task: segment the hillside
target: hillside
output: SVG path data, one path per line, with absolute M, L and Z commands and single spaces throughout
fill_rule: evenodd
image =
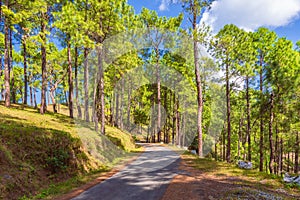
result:
M 112 127 L 107 127 L 107 136 L 101 136 L 94 131 L 89 124 L 78 121 L 76 122 L 61 114 L 48 113 L 44 115 L 40 115 L 37 111 L 31 108 L 18 105 L 12 105 L 12 108 L 7 108 L 0 104 L 0 199 L 17 199 L 23 196 L 30 196 L 39 193 L 41 190 L 60 182 L 63 182 L 75 176 L 109 169 L 114 162 L 135 149 L 134 141 L 130 135 Z

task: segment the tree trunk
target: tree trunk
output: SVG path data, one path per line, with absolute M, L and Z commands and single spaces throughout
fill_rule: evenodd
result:
M 261 100 L 260 105 L 260 147 L 259 152 L 260 150 L 260 156 L 259 171 L 263 172 L 264 155 L 264 125 L 263 116 L 264 112 L 263 111 L 263 65 L 263 58 L 261 54 L 260 59 L 260 102 Z
M 229 66 L 230 65 L 226 64 L 226 94 L 227 112 L 227 148 L 226 157 L 226 161 L 229 162 L 231 161 L 231 116 L 230 99 L 230 90 L 229 73 Z
M 97 91 L 99 87 L 99 77 L 98 79 L 99 75 L 99 71 L 96 76 L 97 76 L 94 81 L 93 99 L 92 115 L 92 121 L 94 122 L 95 126 L 95 130 L 97 133 L 99 129 L 98 128 L 98 121 L 99 123 L 97 112 L 97 100 L 96 102 L 97 95 Z
M 251 132 L 250 134 L 251 130 L 251 124 L 250 117 L 251 113 L 250 108 L 250 104 L 249 87 L 249 77 L 247 74 L 246 81 L 246 93 L 247 109 L 247 128 L 248 144 L 248 161 L 251 161 Z
M 128 97 L 127 102 L 128 100 L 127 107 L 127 128 L 129 128 L 130 124 L 130 119 L 131 105 L 131 87 L 130 89 L 131 84 L 128 84 Z
M 295 151 L 295 162 L 294 162 L 295 164 L 294 169 L 294 173 L 298 173 L 299 169 L 299 131 L 297 131 L 296 136 Z
M 284 171 L 283 170 L 283 156 L 284 152 L 283 151 L 283 139 L 281 136 L 280 143 L 280 172 Z
M 0 62 L 1 60 L 0 65 L 0 78 L 2 78 L 3 72 L 2 68 L 3 68 L 2 62 L 3 58 L 3 56 L 1 53 L 0 58 Z M 3 86 L 1 83 L 0 88 L 0 96 L 1 100 L 4 100 L 3 91 Z
M 223 157 L 223 161 L 226 161 L 226 133 L 224 128 L 223 134 L 221 135 L 223 135 L 222 140 L 223 152 L 222 150 L 223 154 L 222 152 Z
M 46 95 L 47 77 L 46 60 L 46 50 L 45 46 L 46 42 L 45 32 L 46 26 L 42 19 L 41 26 L 41 36 L 42 42 L 41 46 L 42 64 L 42 81 L 41 96 L 41 100 L 40 113 L 43 114 L 46 112 L 46 103 L 45 99 Z
M 185 147 L 185 135 L 186 125 L 185 116 L 185 112 L 182 116 L 182 128 L 181 135 L 182 137 L 181 138 L 182 146 Z
M 68 53 L 68 77 L 69 93 L 68 97 L 69 101 L 69 114 L 70 118 L 73 118 L 74 117 L 73 108 L 73 84 L 72 69 L 72 65 L 71 52 L 71 48 L 70 41 L 68 41 L 68 45 L 67 49 Z
M 164 133 L 163 142 L 166 143 L 167 143 L 167 138 L 166 140 L 167 136 L 167 130 L 168 120 L 168 116 L 166 119 L 166 123 L 164 127 Z M 168 94 L 167 90 L 164 90 L 164 107 L 166 110 L 166 115 L 168 115 L 167 100 L 167 94 Z
M 55 96 L 54 92 L 55 92 L 54 88 L 53 90 L 50 90 L 50 93 L 49 91 L 51 99 L 53 108 L 53 112 L 56 113 L 57 113 L 56 102 L 55 97 L 53 96 Z
M 270 173 L 273 173 L 273 169 L 274 153 L 273 136 L 273 128 L 274 114 L 273 110 L 274 104 L 274 97 L 273 93 L 271 93 L 271 97 L 269 98 L 271 98 L 270 113 L 269 130 L 269 140 L 270 150 L 270 154 L 269 169 Z
M 8 21 L 5 17 L 4 20 L 4 29 L 5 39 L 4 44 L 5 42 L 4 51 L 4 78 L 5 84 L 4 82 L 5 88 L 5 106 L 8 107 L 10 106 L 10 95 L 11 97 L 10 90 L 10 77 L 9 56 L 9 52 L 8 35 L 8 30 L 9 24 L 8 26 Z M 10 0 L 6 0 L 6 5 L 8 8 L 9 1 Z
M 290 153 L 288 149 L 288 153 L 286 154 L 288 154 L 287 159 L 287 172 L 291 171 L 290 170 Z M 289 146 L 289 145 L 288 144 L 288 146 Z
M 176 131 L 177 141 L 177 145 L 181 146 L 181 137 L 180 122 L 180 118 L 179 107 L 179 103 L 177 100 L 176 105 Z
M 278 144 L 279 146 L 278 137 L 279 132 L 278 127 L 278 122 L 276 122 L 276 126 L 275 137 L 275 144 L 274 159 L 274 164 L 275 162 L 274 170 L 274 174 L 277 174 L 278 175 L 279 159 L 279 151 Z
M 105 105 L 104 94 L 104 83 L 103 60 L 103 51 L 102 47 L 99 47 L 98 50 L 98 67 L 100 82 L 100 86 L 99 90 L 100 94 L 99 93 L 100 97 L 101 107 L 100 106 L 101 122 L 101 134 L 105 134 Z
M 76 103 L 78 113 L 77 116 L 80 120 L 82 118 L 82 114 L 81 107 L 79 101 L 79 94 L 78 79 L 78 49 L 79 48 L 75 47 L 75 60 L 74 64 L 75 70 L 75 82 L 76 98 Z
M 85 104 L 84 108 L 85 112 L 84 111 L 85 117 L 85 121 L 88 122 L 90 121 L 89 112 L 89 86 L 88 82 L 89 78 L 88 59 L 88 49 L 86 48 L 84 48 L 84 106 Z
M 157 142 L 161 142 L 161 83 L 160 74 L 159 57 L 159 51 L 157 46 L 156 49 L 156 75 L 157 91 L 157 101 L 158 107 L 157 126 L 158 130 L 157 135 Z
M 116 106 L 115 110 L 116 108 L 115 112 L 116 112 L 115 122 L 115 126 L 118 127 L 119 127 L 119 95 L 118 91 L 119 93 L 119 88 L 118 88 L 115 95 Z
M 202 134 L 202 119 L 203 103 L 203 99 L 201 82 L 200 69 L 199 62 L 199 58 L 198 43 L 196 38 L 194 38 L 193 45 L 194 51 L 193 49 L 194 56 L 195 74 L 196 78 L 197 96 L 198 107 L 197 112 L 197 125 L 198 145 L 198 155 L 199 157 L 203 157 L 203 153 Z M 193 7 L 193 20 L 192 24 L 194 32 L 195 31 L 197 31 L 197 12 L 194 4 Z
M 36 94 L 36 88 L 33 88 L 33 92 L 34 104 L 34 108 L 37 109 L 38 107 L 37 108 Z
M 115 115 L 114 117 L 115 111 L 115 92 L 113 92 L 111 98 L 111 107 L 110 105 L 111 109 L 110 107 L 111 111 L 111 121 L 110 122 L 113 127 L 115 123 Z
M 173 121 L 172 126 L 173 124 L 172 131 L 172 143 L 174 146 L 175 142 L 175 128 L 176 124 L 175 126 L 176 122 L 176 118 L 175 113 L 176 115 L 175 102 L 175 92 L 173 95 Z
M 9 47 L 10 45 L 9 50 L 9 62 L 11 77 L 10 76 L 11 80 L 11 89 L 12 95 L 11 93 L 12 97 L 11 95 L 12 99 L 12 101 L 15 105 L 16 101 L 16 94 L 15 81 L 13 67 L 13 59 L 12 52 L 13 48 L 12 43 L 12 32 L 10 28 L 9 30 Z
M 218 158 L 217 145 L 217 141 L 215 141 L 215 146 L 214 144 L 215 152 L 215 159 L 217 162 Z
M 33 106 L 33 98 L 32 87 L 30 85 L 29 89 L 30 87 L 30 105 Z
M 240 159 L 240 144 L 242 140 L 242 133 L 243 119 L 243 115 L 242 115 L 239 121 L 239 132 L 238 137 L 239 135 L 238 140 L 238 159 Z
M 120 114 L 119 112 L 120 116 L 120 129 L 121 129 L 125 128 L 123 126 L 123 112 L 124 96 L 124 78 L 121 77 L 121 91 L 120 106 Z
M 27 96 L 28 90 L 27 92 L 28 86 L 28 82 L 27 67 L 27 59 L 26 61 L 27 54 L 26 43 L 26 39 L 24 35 L 22 40 L 23 50 L 23 56 L 24 66 L 23 64 L 24 72 L 24 100 L 23 102 L 26 106 L 27 102 Z

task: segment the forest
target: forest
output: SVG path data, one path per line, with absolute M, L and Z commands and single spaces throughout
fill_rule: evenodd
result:
M 288 39 L 279 37 L 275 32 L 263 27 L 253 32 L 248 32 L 232 24 L 225 25 L 218 33 L 213 33 L 207 25 L 199 23 L 204 8 L 208 7 L 211 1 L 193 0 L 182 0 L 182 12 L 175 17 L 159 16 L 156 11 L 144 8 L 137 14 L 132 6 L 125 0 L 108 1 L 86 0 L 61 1 L 49 0 L 1 0 L 0 21 L 0 99 L 7 108 L 16 103 L 34 107 L 41 114 L 48 112 L 57 113 L 61 105 L 68 105 L 69 118 L 74 118 L 76 123 L 91 122 L 98 134 L 105 134 L 106 124 L 143 136 L 146 142 L 170 143 L 197 151 L 200 157 L 212 157 L 217 160 L 231 162 L 242 160 L 250 161 L 261 171 L 273 174 L 280 174 L 284 171 L 299 173 L 300 114 L 300 41 L 295 44 Z M 189 28 L 183 28 L 182 23 L 187 23 Z

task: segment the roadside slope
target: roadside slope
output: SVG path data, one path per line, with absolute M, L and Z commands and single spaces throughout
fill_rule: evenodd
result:
M 37 110 L 19 105 L 14 105 L 8 109 L 0 104 L 0 199 L 17 199 L 23 196 L 30 196 L 38 194 L 41 190 L 47 188 L 81 174 L 98 171 L 103 171 L 107 170 L 109 165 L 127 154 L 125 153 L 135 149 L 134 141 L 130 135 L 122 132 L 117 129 L 109 127 L 107 132 L 108 136 L 101 136 L 92 130 L 90 124 L 78 123 L 61 114 L 48 113 L 44 115 L 40 115 Z
M 177 175 L 170 184 L 162 200 L 178 200 L 183 198 L 187 199 L 196 200 L 202 199 L 204 200 L 208 199 L 212 200 L 217 199 L 245 199 L 249 200 L 262 199 L 268 200 L 275 199 L 300 199 L 300 195 L 299 188 L 291 188 L 283 183 L 281 179 L 271 175 L 262 172 L 258 172 L 256 169 L 248 170 L 240 169 L 233 164 L 230 164 L 222 162 L 217 162 L 213 160 L 204 158 L 200 159 L 196 156 L 189 153 L 185 153 L 181 155 L 180 169 L 185 173 Z

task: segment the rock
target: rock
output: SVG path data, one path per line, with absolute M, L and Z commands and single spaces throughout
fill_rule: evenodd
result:
M 196 150 L 192 150 L 190 151 L 191 153 L 196 155 L 197 154 Z
M 299 185 L 300 185 L 300 176 L 299 175 L 297 176 L 291 176 L 287 173 L 285 173 L 283 180 L 284 182 L 289 183 L 295 183 Z
M 13 177 L 7 174 L 6 174 L 2 177 L 5 179 L 12 179 Z
M 253 167 L 251 162 L 243 161 L 238 161 L 238 164 L 239 168 L 246 169 L 252 169 L 252 167 Z

